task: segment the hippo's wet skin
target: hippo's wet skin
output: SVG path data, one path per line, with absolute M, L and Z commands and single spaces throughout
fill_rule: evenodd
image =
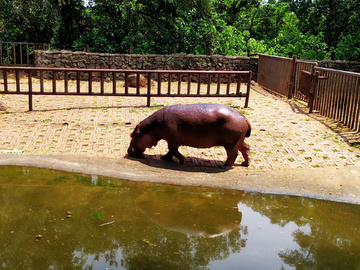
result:
M 249 137 L 251 132 L 251 128 L 247 119 L 240 113 L 234 109 L 224 105 L 212 104 L 193 104 L 191 105 L 174 105 L 163 108 L 142 121 L 137 125 L 131 135 L 132 139 L 128 151 L 129 157 L 141 157 L 146 148 L 150 148 L 157 145 L 157 142 L 162 139 L 166 140 L 168 143 L 169 152 L 160 158 L 166 161 L 172 161 L 173 156 L 179 159 L 180 164 L 184 164 L 184 156 L 178 151 L 178 147 L 184 145 L 199 148 L 209 148 L 215 146 L 222 146 L 226 149 L 227 157 L 225 164 L 219 167 L 227 170 L 231 168 L 235 161 L 238 155 L 238 150 L 241 152 L 244 159 L 242 166 L 249 166 L 250 162 L 250 146 L 244 142 L 245 137 Z

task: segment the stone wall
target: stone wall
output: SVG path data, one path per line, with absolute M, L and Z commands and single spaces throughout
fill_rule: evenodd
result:
M 229 71 L 253 71 L 252 79 L 256 81 L 257 77 L 257 69 L 258 59 L 246 57 L 232 57 L 216 55 L 209 56 L 201 55 L 183 55 L 179 54 L 167 55 L 148 55 L 126 54 L 84 53 L 86 52 L 56 51 L 35 51 L 35 67 L 42 67 L 69 68 L 109 69 L 117 69 L 158 70 L 211 70 L 216 71 L 220 70 Z M 84 74 L 82 79 L 86 79 L 87 74 Z
M 324 61 L 319 61 L 317 62 L 319 67 L 334 69 L 339 70 L 348 71 L 353 72 L 360 73 L 360 62 L 355 61 L 337 60 L 336 61 L 330 60 L 322 60 Z
M 253 71 L 252 80 L 257 81 L 258 61 L 258 57 L 252 58 L 248 57 L 236 56 L 232 57 L 228 56 L 214 55 L 209 56 L 205 55 L 184 55 L 180 54 L 166 55 L 152 55 L 120 54 L 92 53 L 81 52 L 61 51 L 43 51 L 39 50 L 35 52 L 35 67 L 73 68 L 106 69 L 123 69 L 127 70 L 131 69 L 144 70 L 210 70 L 217 71 L 221 70 L 232 71 Z M 335 69 L 360 73 L 360 62 L 351 61 L 329 60 L 317 61 L 319 67 Z M 76 74 L 69 73 L 69 79 L 76 79 Z M 81 79 L 87 80 L 88 74 L 81 74 Z M 105 79 L 111 79 L 113 74 L 107 74 Z M 99 79 L 99 74 L 93 74 L 95 80 Z M 45 78 L 51 78 L 51 74 L 45 74 Z M 124 79 L 124 75 L 120 75 L 118 79 Z M 196 76 L 193 76 L 192 81 L 196 81 Z M 162 76 L 164 80 L 167 80 L 166 76 Z M 206 82 L 206 78 L 202 78 L 203 82 Z M 60 74 L 60 79 L 64 76 Z M 175 75 L 173 79 L 177 79 Z

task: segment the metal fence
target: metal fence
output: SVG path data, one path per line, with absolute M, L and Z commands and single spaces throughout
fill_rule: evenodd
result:
M 261 86 L 274 93 L 290 98 L 292 97 L 292 91 L 294 84 L 294 75 L 296 60 L 296 56 L 289 58 L 274 56 L 259 54 L 258 71 L 258 82 Z
M 32 100 L 33 95 L 75 95 L 98 96 L 138 96 L 147 98 L 147 106 L 150 106 L 150 101 L 151 97 L 245 97 L 245 108 L 248 107 L 252 72 L 250 71 L 202 71 L 158 70 L 128 70 L 106 69 L 74 69 L 52 68 L 8 67 L 0 67 L 0 94 L 17 94 L 28 95 L 29 99 L 29 110 L 33 110 Z M 136 87 L 130 87 L 129 78 L 129 74 L 136 74 Z M 146 87 L 140 87 L 140 82 L 142 74 L 146 81 Z M 50 75 L 50 80 L 44 79 Z M 69 78 L 75 78 L 73 81 Z
M 321 75 L 325 80 L 315 81 L 314 92 L 314 109 L 318 111 L 325 116 L 339 121 L 354 130 L 360 131 L 360 123 L 359 119 L 360 113 L 360 73 L 349 72 L 337 70 L 315 67 L 314 71 Z
M 294 86 L 293 97 L 304 101 L 309 102 L 309 96 L 301 91 L 301 77 L 303 73 L 302 71 L 304 70 L 309 72 L 314 75 L 314 67 L 318 64 L 314 61 L 309 61 L 297 60 L 296 63 L 295 73 L 294 80 Z
M 15 66 L 34 66 L 34 50 L 40 49 L 45 51 L 46 43 L 36 43 L 14 42 L 0 42 L 0 66 L 10 66 L 14 65 Z

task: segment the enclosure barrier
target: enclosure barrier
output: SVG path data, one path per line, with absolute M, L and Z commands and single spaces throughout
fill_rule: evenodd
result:
M 304 76 L 302 71 L 306 71 L 312 74 L 314 74 L 314 67 L 318 64 L 314 61 L 309 61 L 297 60 L 296 63 L 295 73 L 294 80 L 295 80 L 294 84 L 293 97 L 297 99 L 302 100 L 306 102 L 309 102 L 309 96 L 307 92 L 308 91 L 300 88 L 302 88 L 302 84 L 301 80 L 303 76 Z
M 296 61 L 296 56 L 289 58 L 259 54 L 258 71 L 258 82 L 261 86 L 270 91 L 277 94 L 284 96 L 288 98 L 292 98 L 292 92 L 294 85 L 294 76 Z
M 342 71 L 317 67 L 315 61 L 307 61 L 297 60 L 295 55 L 292 59 L 288 58 L 260 54 L 258 68 L 258 82 L 261 86 L 270 91 L 288 98 L 294 97 L 300 100 L 308 102 L 309 114 L 315 110 L 325 116 L 341 122 L 350 128 L 356 131 L 360 131 L 360 124 L 359 120 L 360 110 L 360 73 Z
M 29 99 L 29 111 L 33 111 L 32 100 L 33 95 L 70 95 L 93 96 L 135 96 L 147 98 L 147 106 L 150 107 L 150 97 L 245 97 L 245 108 L 248 108 L 252 71 L 234 71 L 162 70 L 128 70 L 106 69 L 75 69 L 28 67 L 0 67 L 0 94 L 17 94 L 28 95 Z M 136 84 L 133 89 L 129 84 L 130 74 L 136 74 Z M 140 87 L 142 74 L 146 80 L 146 87 Z M 245 83 L 246 87 L 245 92 L 241 92 L 241 83 Z M 123 78 L 124 82 L 123 86 L 119 80 Z M 50 80 L 45 79 L 50 76 Z
M 360 73 L 349 72 L 324 68 L 316 67 L 314 68 L 315 74 L 315 79 L 313 89 L 314 102 L 313 107 L 323 115 L 330 118 L 337 120 L 354 130 L 360 131 L 360 123 L 359 119 L 360 113 Z M 319 81 L 319 77 L 325 78 Z
M 10 65 L 19 66 L 32 66 L 34 63 L 34 50 L 40 49 L 45 50 L 46 44 L 44 43 L 36 43 L 14 42 L 0 42 L 0 66 L 4 65 L 5 66 L 12 66 Z

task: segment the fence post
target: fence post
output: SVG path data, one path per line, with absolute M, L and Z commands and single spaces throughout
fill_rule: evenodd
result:
M 16 65 L 16 44 L 15 43 L 11 44 L 13 45 L 13 57 L 14 65 Z
M 150 107 L 151 97 L 151 73 L 148 73 L 147 84 L 148 84 L 147 87 L 147 107 Z
M 252 76 L 252 71 L 249 71 L 247 86 L 246 97 L 245 101 L 245 105 L 244 108 L 248 108 L 250 93 L 250 88 Z
M 28 101 L 29 103 L 29 111 L 32 111 L 33 110 L 32 101 L 32 72 L 30 69 L 28 72 L 28 83 L 29 93 L 29 97 L 28 95 L 29 99 Z
M 132 48 L 130 46 L 129 48 L 129 54 L 133 53 L 132 52 Z
M 291 70 L 289 81 L 288 98 L 289 99 L 291 99 L 293 95 L 294 88 L 295 82 L 295 72 L 297 59 L 296 54 L 294 57 L 293 55 Z
M 2 42 L 0 42 L 0 66 L 3 62 L 2 53 Z
M 171 47 L 169 47 L 168 50 L 168 55 L 172 54 L 171 53 Z
M 86 52 L 89 52 L 89 45 L 86 45 Z
M 9 51 L 9 47 L 7 42 L 7 65 L 10 65 L 10 60 Z
M 311 75 L 313 76 L 313 81 L 312 86 L 310 90 L 309 96 L 309 100 L 308 104 L 309 108 L 309 113 L 311 113 L 313 112 L 314 98 L 316 97 L 317 83 L 319 75 L 319 71 L 317 71 L 316 70 L 315 75 Z

